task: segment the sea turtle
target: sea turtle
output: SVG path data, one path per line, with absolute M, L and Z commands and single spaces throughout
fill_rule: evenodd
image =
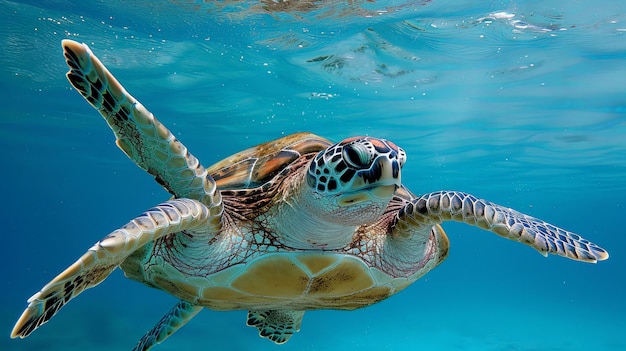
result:
M 299 330 L 305 310 L 324 309 L 352 310 L 376 303 L 404 289 L 443 261 L 448 255 L 449 241 L 440 223 L 451 220 L 463 222 L 528 245 L 545 255 L 552 253 L 580 261 L 593 262 L 608 259 L 608 252 L 578 235 L 524 214 L 462 192 L 441 191 L 415 196 L 401 182 L 401 170 L 406 161 L 405 151 L 390 141 L 367 136 L 350 137 L 336 144 L 310 133 L 294 134 L 247 149 L 206 168 L 147 110 L 123 88 L 85 44 L 64 40 L 62 44 L 69 70 L 67 78 L 89 103 L 101 113 L 115 133 L 117 146 L 140 167 L 152 175 L 174 197 L 130 221 L 98 242 L 73 264 L 28 300 L 29 304 L 12 331 L 11 337 L 25 337 L 47 321 L 64 305 L 84 290 L 100 283 L 118 266 L 129 278 L 170 293 L 181 300 L 136 345 L 135 350 L 146 350 L 163 341 L 204 308 L 219 310 L 248 310 L 247 324 L 258 328 L 260 335 L 278 343 L 284 343 Z

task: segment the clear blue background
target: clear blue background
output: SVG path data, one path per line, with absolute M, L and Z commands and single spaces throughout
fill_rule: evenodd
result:
M 584 1 L 355 1 L 349 6 L 334 0 L 319 8 L 291 0 L 295 10 L 285 11 L 256 2 L 142 1 L 0 1 L 0 119 L 1 267 L 0 350 L 128 350 L 176 301 L 173 297 L 126 279 L 119 270 L 98 287 L 82 294 L 26 340 L 9 340 L 10 330 L 32 295 L 100 238 L 169 195 L 116 148 L 111 132 L 98 114 L 68 85 L 60 41 L 66 37 L 87 43 L 132 94 L 162 120 L 206 166 L 244 148 L 293 132 L 310 131 L 335 140 L 362 133 L 387 138 L 404 147 L 410 157 L 402 175 L 406 185 L 417 193 L 446 189 L 462 190 L 541 218 L 578 233 L 610 250 L 611 258 L 594 266 L 557 257 L 543 258 L 529 248 L 461 224 L 445 223 L 452 243 L 450 259 L 409 288 L 383 303 L 353 312 L 317 311 L 306 313 L 302 328 L 281 350 L 626 350 L 625 256 L 624 215 L 626 204 L 626 2 L 618 0 Z M 245 312 L 214 312 L 206 310 L 156 350 L 279 350 L 245 325 Z

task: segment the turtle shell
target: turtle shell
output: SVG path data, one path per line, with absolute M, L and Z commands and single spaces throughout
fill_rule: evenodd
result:
M 424 273 L 420 272 L 410 277 L 395 277 L 375 267 L 370 266 L 360 258 L 350 255 L 327 252 L 279 252 L 264 254 L 244 264 L 235 265 L 205 278 L 212 283 L 199 287 L 192 284 L 176 284 L 177 292 L 181 297 L 216 310 L 294 309 L 298 310 L 331 309 L 351 310 L 374 304 L 402 290 Z M 181 292 L 181 288 L 188 288 Z
M 326 139 L 311 133 L 296 133 L 249 148 L 226 158 L 216 163 L 207 169 L 208 173 L 213 177 L 219 190 L 256 188 L 270 181 L 285 168 L 303 155 L 314 154 L 329 147 L 333 144 Z

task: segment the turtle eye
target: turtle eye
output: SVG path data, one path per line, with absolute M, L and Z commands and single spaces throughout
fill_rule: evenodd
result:
M 363 146 L 359 144 L 345 145 L 342 152 L 344 160 L 350 165 L 358 169 L 364 169 L 369 168 L 370 164 L 370 156 L 368 150 Z

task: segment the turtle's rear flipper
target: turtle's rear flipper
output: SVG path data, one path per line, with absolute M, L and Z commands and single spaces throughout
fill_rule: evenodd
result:
M 133 351 L 145 351 L 162 342 L 183 326 L 204 308 L 203 307 L 194 305 L 186 301 L 182 300 L 173 307 L 150 331 L 145 334 L 139 342 L 133 349 Z
M 46 285 L 37 293 L 28 300 L 29 305 L 16 324 L 11 334 L 12 338 L 19 337 L 24 338 L 55 315 L 60 308 L 83 291 L 100 283 L 127 257 L 148 242 L 155 240 L 163 236 L 184 231 L 200 236 L 209 235 L 209 231 L 213 229 L 209 226 L 210 212 L 208 208 L 200 202 L 189 199 L 175 199 L 155 207 L 134 219 L 120 229 L 114 231 L 97 243 L 73 264 Z
M 259 331 L 260 336 L 269 339 L 277 344 L 282 344 L 288 341 L 294 333 L 299 331 L 304 313 L 304 311 L 282 310 L 270 310 L 266 311 L 248 311 L 247 324 L 249 326 L 255 326 Z

